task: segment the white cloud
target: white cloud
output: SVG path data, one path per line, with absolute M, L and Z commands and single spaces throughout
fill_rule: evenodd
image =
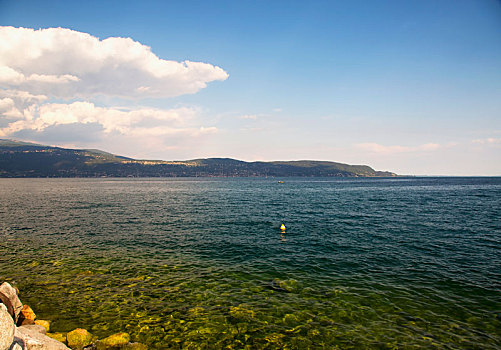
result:
M 7 120 L 18 119 L 23 118 L 23 115 L 15 105 L 14 99 L 6 97 L 8 98 L 0 98 L 0 115 L 4 116 Z
M 0 83 L 14 85 L 19 84 L 25 81 L 25 76 L 21 73 L 9 67 L 5 66 L 0 66 Z
M 99 124 L 104 133 L 118 133 L 138 136 L 143 135 L 168 135 L 180 133 L 199 134 L 207 130 L 214 130 L 210 127 L 205 129 L 199 127 L 189 126 L 191 121 L 196 117 L 197 109 L 184 107 L 175 109 L 165 110 L 146 108 L 127 110 L 105 107 L 99 107 L 90 102 L 75 102 L 70 104 L 47 103 L 40 106 L 33 105 L 24 111 L 22 119 L 11 123 L 6 127 L 0 130 L 0 135 L 7 136 L 25 130 L 32 130 L 38 132 L 42 132 L 47 129 L 55 126 L 69 124 Z M 13 107 L 13 100 L 5 98 L 0 101 L 0 112 Z
M 501 144 L 501 138 L 488 138 L 484 139 L 478 139 L 471 141 L 475 144 L 488 145 L 492 145 Z
M 238 117 L 240 119 L 255 120 L 259 117 L 256 115 L 242 115 Z
M 50 83 L 55 84 L 62 84 L 72 82 L 77 82 L 81 79 L 73 75 L 69 74 L 59 75 L 32 74 L 24 79 L 27 80 L 25 81 L 32 82 Z
M 417 146 L 405 146 L 397 145 L 387 146 L 376 143 L 363 143 L 355 145 L 357 148 L 366 151 L 374 153 L 383 154 L 389 154 L 404 153 L 426 151 L 433 151 L 438 149 L 442 147 L 442 145 L 434 143 L 430 143 L 424 144 Z
M 207 63 L 186 61 L 180 62 L 162 59 L 156 56 L 149 47 L 128 38 L 112 37 L 102 40 L 89 34 L 63 28 L 52 28 L 35 30 L 28 28 L 0 27 L 0 85 L 5 88 L 20 90 L 36 95 L 45 95 L 62 98 L 86 98 L 99 94 L 134 98 L 151 97 L 171 97 L 196 92 L 205 87 L 209 82 L 226 79 L 229 75 L 222 69 Z
M 8 137 L 61 145 L 78 145 L 82 147 L 96 147 L 121 153 L 121 149 L 130 154 L 176 149 L 188 144 L 196 147 L 209 135 L 218 132 L 217 128 L 202 122 L 199 108 L 189 107 L 163 109 L 144 107 L 116 107 L 103 105 L 94 101 L 111 101 L 126 105 L 142 103 L 148 98 L 165 98 L 197 92 L 211 82 L 225 79 L 229 76 L 223 69 L 207 63 L 186 61 L 178 62 L 159 58 L 146 46 L 129 38 L 112 37 L 102 40 L 89 34 L 63 28 L 35 29 L 0 26 L 0 137 Z
M 0 89 L 0 97 L 8 97 L 14 99 L 17 103 L 21 103 L 25 105 L 27 104 L 36 103 L 44 101 L 48 99 L 48 97 L 44 95 L 34 95 L 29 93 L 29 92 L 18 90 L 6 90 Z
M 203 135 L 217 133 L 218 129 L 215 127 L 186 128 L 175 128 L 163 126 L 156 126 L 158 127 L 144 128 L 132 128 L 128 134 L 132 136 L 159 136 L 166 137 L 175 135 L 178 136 L 183 136 L 195 137 Z
M 67 104 L 48 103 L 40 106 L 33 105 L 24 110 L 22 119 L 10 122 L 4 128 L 0 120 L 0 137 L 7 137 L 66 147 L 83 148 L 98 148 L 118 154 L 148 159 L 156 158 L 163 159 L 172 159 L 177 157 L 171 154 L 174 150 L 191 149 L 199 147 L 219 130 L 213 126 L 200 126 L 200 109 L 184 107 L 166 110 L 149 108 L 127 109 L 120 107 L 103 107 L 97 106 L 90 102 L 75 102 Z M 10 107 L 11 103 L 2 98 L 0 108 Z
M 13 86 L 18 86 L 28 82 L 50 83 L 53 84 L 62 84 L 70 82 L 76 82 L 80 80 L 78 77 L 69 74 L 59 75 L 33 74 L 26 76 L 22 73 L 16 70 L 6 66 L 0 66 L 0 83 Z

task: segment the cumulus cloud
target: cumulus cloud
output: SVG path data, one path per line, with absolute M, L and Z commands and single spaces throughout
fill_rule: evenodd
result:
M 229 75 L 221 68 L 207 63 L 187 61 L 180 62 L 162 59 L 155 55 L 150 48 L 130 38 L 111 37 L 103 40 L 89 34 L 63 28 L 52 28 L 35 30 L 28 28 L 0 27 L 0 84 L 4 87 L 28 92 L 35 95 L 45 95 L 63 98 L 85 98 L 99 94 L 134 98 L 153 97 L 170 97 L 197 92 L 210 82 L 225 80 Z
M 49 126 L 43 130 L 29 129 L 21 129 L 10 134 L 14 139 L 22 139 L 51 144 L 59 144 L 72 145 L 71 148 L 79 148 L 74 144 L 86 144 L 94 142 L 98 142 L 104 139 L 106 135 L 101 124 L 95 123 L 71 123 L 69 124 L 57 124 Z
M 0 98 L 0 115 L 2 115 L 8 120 L 19 119 L 23 117 L 23 115 L 20 111 L 15 105 L 15 103 L 13 99 L 9 98 Z
M 44 104 L 40 106 L 34 105 L 24 110 L 23 118 L 11 123 L 6 127 L 0 129 L 0 135 L 4 136 L 17 133 L 23 130 L 31 130 L 35 132 L 42 132 L 46 130 L 52 130 L 59 125 L 92 124 L 99 125 L 99 129 L 106 133 L 118 133 L 132 135 L 154 135 L 180 133 L 184 133 L 191 130 L 195 134 L 200 132 L 200 128 L 186 126 L 196 115 L 197 109 L 184 107 L 175 109 L 165 110 L 149 108 L 126 110 L 117 108 L 96 106 L 91 102 L 74 102 L 69 104 L 51 103 Z M 12 102 L 8 98 L 0 100 L 0 110 L 11 108 Z
M 48 97 L 44 95 L 33 95 L 26 91 L 16 90 L 6 90 L 0 89 L 0 98 L 3 97 L 8 97 L 13 99 L 20 103 L 27 104 L 44 101 L 48 99 Z
M 430 143 L 424 144 L 417 146 L 405 146 L 397 145 L 387 146 L 376 143 L 363 143 L 355 145 L 357 148 L 366 151 L 374 153 L 383 154 L 388 154 L 403 153 L 425 151 L 433 151 L 438 149 L 442 147 L 442 145 L 434 143 Z
M 99 146 L 105 149 L 123 147 L 129 150 L 142 149 L 175 149 L 183 139 L 203 138 L 218 131 L 216 127 L 203 125 L 198 108 L 188 107 L 165 109 L 142 107 L 123 108 L 103 105 L 95 101 L 112 101 L 127 105 L 135 104 L 148 98 L 169 98 L 185 94 L 195 93 L 211 82 L 225 80 L 229 76 L 223 69 L 208 63 L 187 61 L 180 62 L 158 58 L 150 48 L 130 38 L 113 37 L 102 40 L 89 34 L 63 28 L 35 29 L 0 26 L 0 137 L 9 137 L 54 144 Z

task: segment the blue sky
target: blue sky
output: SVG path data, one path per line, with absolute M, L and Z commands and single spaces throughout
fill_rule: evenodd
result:
M 138 158 L 181 159 L 218 156 L 250 160 L 318 159 L 370 165 L 377 169 L 406 174 L 471 175 L 501 175 L 501 2 L 492 0 L 368 1 L 140 1 L 87 1 L 83 2 L 0 0 L 0 25 L 38 29 L 61 27 L 102 40 L 111 37 L 129 38 L 148 47 L 160 60 L 204 62 L 204 72 L 188 67 L 183 76 L 155 81 L 153 87 L 167 87 L 168 93 L 155 92 L 147 86 L 142 94 L 131 93 L 134 83 L 123 76 L 138 67 L 135 62 L 131 69 L 122 44 L 114 45 L 116 63 L 108 67 L 126 67 L 90 92 L 90 81 L 83 68 L 64 64 L 54 67 L 43 64 L 37 72 L 38 61 L 19 63 L 12 45 L 6 48 L 3 64 L 23 76 L 22 80 L 0 76 L 5 108 L 2 136 L 65 146 L 96 148 Z M 53 57 L 74 57 L 72 39 L 63 45 L 45 47 L 47 54 L 39 59 L 49 60 Z M 24 45 L 16 51 L 37 52 L 45 32 L 35 40 L 29 39 L 34 33 L 23 33 Z M 16 99 L 11 91 L 25 91 L 45 98 L 29 104 Z M 60 81 L 51 87 L 40 75 L 64 80 L 76 86 L 62 91 Z M 151 82 L 152 76 L 138 75 L 142 82 Z M 124 87 L 131 86 L 127 93 L 109 86 Z M 91 56 L 91 66 L 104 55 Z M 62 116 L 62 112 L 76 115 L 73 119 Z M 84 111 L 97 116 L 85 119 Z M 27 117 L 30 105 L 34 114 Z M 8 30 L 10 38 L 18 34 Z M 193 78 L 191 85 L 181 85 Z

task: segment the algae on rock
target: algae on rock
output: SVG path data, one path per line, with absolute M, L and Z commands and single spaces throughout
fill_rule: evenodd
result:
M 97 342 L 97 349 L 100 350 L 122 348 L 128 344 L 130 340 L 130 335 L 127 333 L 123 332 L 121 333 L 117 333 L 109 336 Z
M 91 344 L 98 339 L 85 329 L 78 328 L 66 334 L 67 339 L 67 343 L 70 348 L 80 350 L 87 346 Z

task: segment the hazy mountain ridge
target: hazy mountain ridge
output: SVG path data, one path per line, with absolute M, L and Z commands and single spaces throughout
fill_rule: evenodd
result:
M 282 177 L 294 176 L 329 177 L 378 177 L 397 176 L 393 173 L 384 171 L 377 171 L 366 165 L 354 165 L 325 161 L 314 161 L 306 160 L 294 161 L 248 162 L 227 158 L 218 158 L 198 159 L 183 161 L 139 160 L 120 156 L 99 150 L 68 149 L 12 140 L 0 139 L 0 177 L 125 177 L 129 176 L 138 177 L 220 176 L 225 177 L 269 176 Z

